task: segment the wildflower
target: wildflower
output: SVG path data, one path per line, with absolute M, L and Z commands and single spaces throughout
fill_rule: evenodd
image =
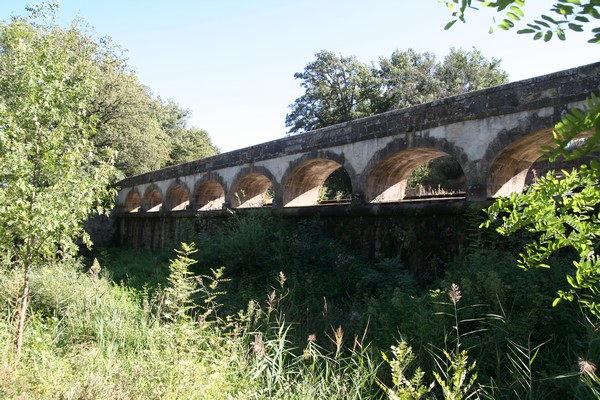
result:
M 316 342 L 316 334 L 313 333 L 308 336 L 308 342 L 312 342 L 312 343 Z
M 452 303 L 455 304 L 460 300 L 462 296 L 458 285 L 454 283 L 451 286 L 450 290 L 448 291 L 448 295 Z
M 585 373 L 589 375 L 591 375 L 595 374 L 597 368 L 595 364 L 580 357 L 578 359 L 578 363 L 579 369 L 581 374 Z
M 255 336 L 252 348 L 257 357 L 260 358 L 264 357 L 266 353 L 266 350 L 263 339 L 262 334 L 259 333 L 255 335 Z
M 343 343 L 343 339 L 344 333 L 341 326 L 338 326 L 337 330 L 332 328 L 334 336 L 334 339 L 330 338 L 335 345 L 336 347 L 336 359 L 338 355 L 339 356 Z
M 280 270 L 278 280 L 280 284 L 280 285 L 284 286 L 282 285 L 286 282 L 287 278 L 283 272 L 281 271 Z
M 307 348 L 305 348 L 303 352 L 302 358 L 303 360 L 308 362 L 309 361 L 312 359 L 312 355 L 310 350 Z
M 102 268 L 101 267 L 97 259 L 98 258 L 94 258 L 92 265 L 89 269 L 88 272 L 89 276 L 93 279 L 97 279 Z
M 268 310 L 271 311 L 275 310 L 277 308 L 278 300 L 276 297 L 276 291 L 274 290 L 270 292 L 267 298 L 267 302 Z

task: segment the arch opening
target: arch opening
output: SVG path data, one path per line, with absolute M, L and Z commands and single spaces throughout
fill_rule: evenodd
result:
M 209 180 L 199 184 L 194 193 L 194 199 L 193 203 L 196 210 L 202 211 L 222 209 L 225 201 L 225 192 L 221 184 L 213 180 Z
M 253 208 L 271 206 L 273 199 L 273 189 L 271 180 L 265 175 L 258 173 L 250 173 L 238 180 L 233 187 L 231 199 L 231 204 L 233 208 Z
M 487 193 L 488 197 L 494 197 L 507 196 L 514 192 L 521 193 L 525 186 L 527 176 L 532 166 L 541 156 L 540 152 L 543 146 L 553 146 L 551 129 L 530 134 L 525 136 L 505 147 L 494 159 L 490 167 L 487 180 Z
M 464 173 L 458 161 L 444 151 L 432 148 L 410 148 L 395 153 L 381 161 L 373 168 L 368 177 L 367 182 L 366 201 L 375 203 L 395 202 L 417 198 L 426 198 L 464 195 L 465 189 L 465 182 Z
M 283 203 L 285 207 L 296 207 L 309 206 L 318 204 L 323 184 L 332 173 L 343 166 L 339 163 L 332 160 L 321 158 L 317 158 L 305 162 L 294 169 L 287 180 L 284 190 L 283 197 Z
M 465 176 L 460 163 L 450 155 L 443 155 L 432 159 L 414 169 L 407 180 L 407 186 L 404 199 L 417 198 L 427 198 L 465 196 L 466 190 L 466 183 Z
M 137 212 L 140 210 L 141 204 L 141 199 L 139 193 L 135 190 L 131 190 L 129 194 L 127 196 L 125 202 L 125 207 L 126 211 L 132 213 Z
M 344 167 L 340 167 L 335 170 L 326 178 L 321 187 L 319 195 L 319 204 L 340 203 L 346 203 L 351 201 L 352 187 L 350 176 Z
M 174 184 L 169 190 L 167 194 L 167 206 L 169 210 L 174 211 L 184 210 L 188 207 L 189 203 L 189 192 L 187 188 L 182 184 Z
M 150 187 L 146 192 L 144 196 L 144 209 L 148 212 L 158 212 L 162 205 L 162 195 L 160 191 L 156 188 Z

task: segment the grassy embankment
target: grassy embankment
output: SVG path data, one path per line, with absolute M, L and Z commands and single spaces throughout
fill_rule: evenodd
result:
M 406 395 L 411 387 L 425 390 L 435 381 L 435 387 L 426 396 L 444 397 L 443 387 L 465 398 L 463 391 L 491 398 L 584 398 L 590 393 L 579 378 L 578 361 L 598 359 L 596 325 L 585 319 L 574 303 L 550 307 L 556 289 L 561 288 L 569 261 L 556 259 L 551 270 L 522 271 L 515 267 L 515 257 L 511 250 L 520 248 L 519 238 L 499 239 L 490 233 L 474 235 L 459 261 L 445 265 L 443 274 L 422 282 L 410 274 L 399 259 L 368 261 L 325 233 L 317 220 L 296 226 L 275 218 L 258 217 L 235 220 L 215 233 L 193 236 L 198 252 L 154 254 L 139 250 L 105 249 L 97 254 L 102 270 L 90 269 L 91 261 L 72 260 L 37 270 L 32 277 L 32 302 L 22 359 L 13 359 L 14 301 L 20 280 L 18 272 L 4 270 L 0 276 L 0 358 L 0 393 L 3 398 L 87 398 L 101 399 L 262 398 L 386 398 L 382 385 L 392 388 L 388 397 Z M 417 365 L 425 372 L 421 381 L 414 379 Z M 449 385 L 464 372 L 465 379 L 460 385 Z

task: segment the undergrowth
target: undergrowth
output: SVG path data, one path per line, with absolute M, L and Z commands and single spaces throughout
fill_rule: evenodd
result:
M 337 351 L 332 353 L 320 347 L 309 337 L 302 343 L 294 343 L 290 337 L 295 325 L 287 321 L 282 307 L 285 275 L 280 275 L 280 285 L 264 303 L 250 302 L 246 310 L 224 317 L 219 312 L 220 285 L 224 282 L 221 270 L 213 270 L 205 276 L 192 276 L 188 267 L 195 262 L 190 256 L 196 251 L 193 245 L 184 245 L 170 264 L 167 286 L 151 293 L 112 283 L 96 268 L 85 273 L 78 270 L 76 262 L 36 270 L 32 280 L 32 314 L 27 326 L 26 347 L 18 365 L 12 353 L 12 337 L 13 321 L 11 299 L 15 298 L 19 277 L 16 272 L 3 271 L 1 293 L 3 318 L 0 322 L 0 356 L 3 362 L 0 372 L 0 395 L 5 399 L 19 398 L 52 399 L 60 398 L 95 399 L 234 399 L 378 398 L 373 382 L 378 367 L 366 345 L 358 342 L 350 349 L 343 345 L 341 328 L 335 335 Z M 197 295 L 203 301 L 193 302 Z
M 553 292 L 546 290 L 562 280 L 566 263 L 556 257 L 552 270 L 515 270 L 514 242 L 493 242 L 485 235 L 473 235 L 464 256 L 450 264 L 427 286 L 421 285 L 397 257 L 370 262 L 325 233 L 321 220 L 290 224 L 273 217 L 234 219 L 232 224 L 194 238 L 197 245 L 183 245 L 177 250 L 157 255 L 143 250 L 104 249 L 95 254 L 99 261 L 68 260 L 34 271 L 32 278 L 32 300 L 22 359 L 18 364 L 13 353 L 15 299 L 21 281 L 18 271 L 0 269 L 0 397 L 10 399 L 186 399 L 447 398 L 535 399 L 542 398 L 596 398 L 599 389 L 594 362 L 600 357 L 597 323 L 570 302 L 551 308 Z

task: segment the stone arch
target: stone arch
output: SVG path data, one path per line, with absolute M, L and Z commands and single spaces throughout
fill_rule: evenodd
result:
M 186 210 L 189 204 L 189 194 L 190 192 L 186 184 L 182 182 L 177 179 L 172 183 L 167 191 L 166 202 L 165 203 L 167 210 L 175 211 Z
M 514 192 L 520 193 L 524 189 L 526 177 L 532 165 L 541 155 L 541 149 L 545 146 L 553 146 L 552 135 L 552 129 L 549 128 L 525 135 L 511 142 L 509 134 L 504 137 L 499 136 L 493 145 L 497 147 L 502 147 L 500 151 L 496 153 L 490 165 L 487 175 L 487 197 L 492 197 L 507 196 Z M 503 146 L 505 142 L 510 142 Z
M 446 140 L 427 137 L 409 137 L 408 140 L 404 138 L 393 141 L 374 155 L 367 167 L 363 176 L 366 202 L 392 202 L 401 201 L 405 197 L 408 180 L 415 169 L 433 159 L 444 156 L 450 156 L 458 162 L 467 180 L 467 157 L 461 149 L 457 148 Z
M 489 198 L 523 191 L 527 174 L 532 165 L 541 155 L 540 151 L 543 146 L 552 146 L 552 131 L 555 124 L 560 118 L 560 112 L 565 110 L 556 109 L 552 112 L 547 110 L 535 112 L 525 118 L 521 118 L 514 127 L 500 130 L 488 146 L 480 162 L 479 170 L 481 187 L 481 196 Z
M 276 187 L 276 181 L 273 175 L 267 168 L 260 166 L 251 166 L 243 168 L 237 173 L 230 190 L 228 198 L 232 208 L 247 208 L 260 207 L 272 205 L 274 196 L 278 191 Z
M 163 196 L 161 191 L 159 187 L 155 184 L 151 184 L 145 191 L 142 202 L 142 210 L 149 212 L 158 212 L 162 206 L 163 200 Z
M 124 207 L 127 213 L 128 212 L 138 212 L 141 208 L 142 203 L 142 199 L 138 190 L 134 188 L 132 189 L 131 189 L 126 198 Z
M 347 163 L 343 154 L 341 155 L 328 151 L 322 152 L 314 152 L 305 155 L 291 163 L 284 175 L 283 205 L 287 207 L 306 206 L 314 205 L 318 203 L 320 191 L 325 180 L 335 171 L 341 167 L 344 167 L 350 179 L 353 189 L 356 175 L 351 165 Z
M 194 210 L 204 211 L 209 210 L 222 209 L 225 202 L 225 192 L 223 180 L 219 175 L 213 174 L 209 174 L 196 182 L 193 194 L 192 205 Z

